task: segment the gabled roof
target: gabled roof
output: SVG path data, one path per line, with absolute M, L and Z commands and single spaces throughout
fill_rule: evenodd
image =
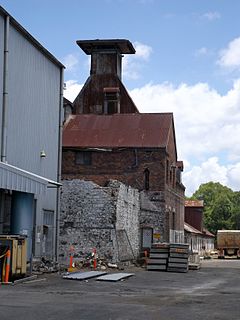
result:
M 215 239 L 215 235 L 208 230 L 209 229 L 203 228 L 203 234 L 210 237 L 214 237 Z
M 72 102 L 67 99 L 68 98 L 63 97 L 63 101 L 64 105 L 68 104 L 72 106 Z
M 5 16 L 3 17 L 9 16 L 10 24 L 14 26 L 18 31 L 40 51 L 53 62 L 58 66 L 62 68 L 65 68 L 63 64 L 58 60 L 46 49 L 32 36 L 29 32 L 12 17 L 0 4 L 0 15 Z
M 63 147 L 97 148 L 98 147 L 107 148 L 130 147 L 164 148 L 167 146 L 171 130 L 174 130 L 173 119 L 173 113 L 143 114 L 136 114 L 124 114 L 104 115 L 84 114 L 71 116 L 64 126 L 63 133 Z
M 184 230 L 187 232 L 197 234 L 203 235 L 201 234 L 203 233 L 192 226 L 185 222 L 184 223 Z

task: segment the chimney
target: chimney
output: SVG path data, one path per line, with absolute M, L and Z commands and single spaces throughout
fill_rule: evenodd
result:
M 88 55 L 91 55 L 91 64 L 90 75 L 117 75 L 121 81 L 122 73 L 122 60 L 123 54 L 135 54 L 135 50 L 132 44 L 129 40 L 122 39 L 118 39 L 102 40 L 96 39 L 98 40 L 81 40 L 77 41 L 78 46 Z
M 129 40 L 121 39 L 117 39 L 101 40 L 98 39 L 94 40 L 78 40 L 77 44 L 86 54 L 91 56 L 91 66 L 90 75 L 73 103 L 73 114 L 87 114 L 110 115 L 121 113 L 137 113 L 139 112 L 123 84 L 121 79 L 122 75 L 122 59 L 124 54 L 134 54 L 135 50 L 132 44 Z

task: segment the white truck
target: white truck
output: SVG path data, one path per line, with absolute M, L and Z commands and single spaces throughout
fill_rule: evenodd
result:
M 217 241 L 218 257 L 219 259 L 224 258 L 226 257 L 224 256 L 237 256 L 237 258 L 240 258 L 240 230 L 218 230 L 217 233 Z

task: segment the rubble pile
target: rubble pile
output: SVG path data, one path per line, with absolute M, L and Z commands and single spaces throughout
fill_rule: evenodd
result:
M 50 260 L 48 260 L 43 257 L 42 257 L 40 261 L 33 261 L 32 266 L 32 272 L 35 273 L 50 273 L 59 271 L 60 268 L 58 263 Z

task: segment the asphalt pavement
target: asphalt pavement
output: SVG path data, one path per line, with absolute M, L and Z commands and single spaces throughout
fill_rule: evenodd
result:
M 178 273 L 147 271 L 142 268 L 130 268 L 124 272 L 134 272 L 134 276 L 120 282 L 102 282 L 91 279 L 84 281 L 63 279 L 60 274 L 44 274 L 31 281 L 14 285 L 0 285 L 0 319 L 35 320 L 68 320 L 72 319 L 91 320 L 128 320 L 132 319 L 145 320 L 151 319 L 178 320 L 196 320 L 200 319 L 233 320 L 240 320 L 240 260 L 218 260 L 212 259 L 203 261 L 201 270 L 191 270 L 186 273 Z

